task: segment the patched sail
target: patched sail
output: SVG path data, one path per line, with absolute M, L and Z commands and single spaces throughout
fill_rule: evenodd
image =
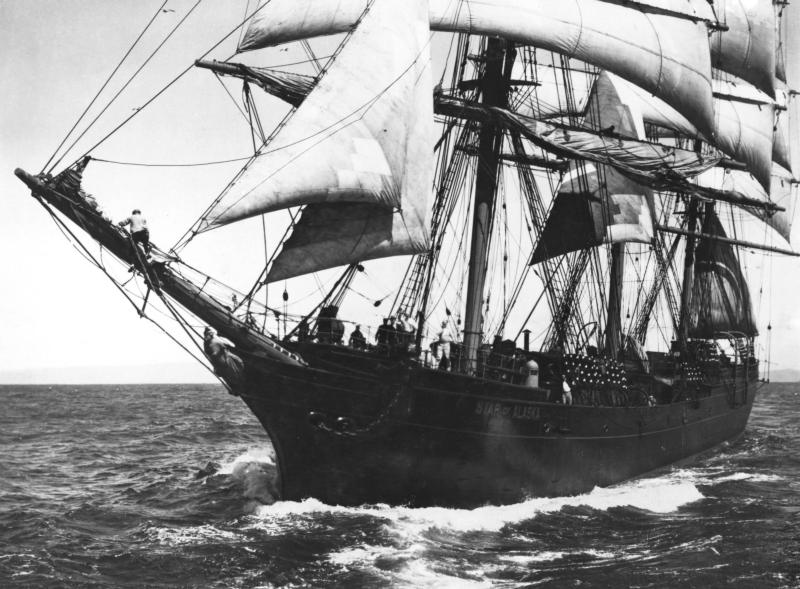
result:
M 559 255 L 606 243 L 638 242 L 651 244 L 654 234 L 652 219 L 652 197 L 649 191 L 633 182 L 609 166 L 587 164 L 576 164 L 562 182 L 545 226 L 532 258 L 534 264 Z
M 520 43 L 532 45 L 574 57 L 620 75 L 663 99 L 710 137 L 713 124 L 709 44 L 705 24 L 686 19 L 648 13 L 598 0 L 584 0 L 572 2 L 555 2 L 546 0 L 431 0 L 430 27 L 435 30 L 500 36 Z M 314 36 L 345 32 L 353 28 L 369 0 L 341 0 L 324 4 L 308 0 L 273 0 L 252 19 L 239 50 L 249 50 Z
M 652 193 L 649 189 L 638 184 L 610 166 L 578 162 L 574 162 L 562 182 L 544 229 L 532 258 L 532 263 L 537 263 L 556 256 L 605 243 L 617 243 L 632 242 L 651 243 L 654 237 Z M 622 102 L 608 75 L 602 73 L 596 82 L 587 108 L 586 124 L 592 128 L 611 129 L 622 136 L 643 137 L 640 113 L 631 112 L 630 107 Z
M 431 102 L 432 87 L 425 1 L 421 0 L 403 4 L 382 0 L 375 3 L 336 61 L 264 153 L 259 155 L 209 217 L 213 226 L 226 224 L 255 215 L 288 207 L 313 203 L 362 202 L 404 209 L 412 205 L 406 199 L 429 194 L 432 183 L 433 112 Z
M 776 30 L 775 15 L 772 0 L 717 0 L 714 4 L 715 10 L 721 23 L 728 29 L 713 32 L 710 41 L 713 66 L 749 82 L 759 89 L 774 97 Z
M 757 335 L 757 330 L 753 318 L 749 290 L 732 244 L 708 239 L 701 239 L 695 251 L 694 278 L 689 316 L 689 337 L 711 339 L 733 331 L 738 336 L 744 335 L 750 337 Z M 708 211 L 704 219 L 703 234 L 726 237 L 725 232 L 714 211 Z

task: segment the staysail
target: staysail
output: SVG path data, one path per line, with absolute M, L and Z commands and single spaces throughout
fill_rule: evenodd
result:
M 606 243 L 642 242 L 651 243 L 654 237 L 652 193 L 649 189 L 638 184 L 608 165 L 573 162 L 559 189 L 545 227 L 532 257 L 532 263 L 538 263 L 555 256 Z M 640 114 L 631 112 L 630 107 L 622 102 L 609 76 L 603 72 L 596 81 L 587 109 L 586 124 L 593 128 L 612 128 L 622 136 L 639 137 L 643 135 Z
M 270 280 L 361 260 L 426 251 L 428 243 L 428 221 L 433 174 L 433 119 L 427 8 L 426 0 L 400 3 L 382 0 L 372 6 L 327 73 L 323 76 L 267 150 L 256 158 L 229 193 L 208 216 L 212 228 L 271 211 L 307 204 L 292 236 L 276 260 Z
M 550 50 L 579 59 L 617 74 L 661 98 L 680 112 L 708 136 L 712 136 L 713 114 L 711 99 L 711 61 L 706 24 L 689 19 L 642 12 L 632 8 L 598 0 L 575 0 L 554 2 L 545 0 L 430 0 L 430 25 L 433 30 L 500 36 L 510 40 Z M 239 48 L 241 52 L 306 38 L 349 31 L 368 4 L 368 0 L 344 0 L 322 3 L 309 0 L 272 0 L 252 20 Z
M 727 243 L 714 240 L 702 239 L 695 252 L 694 279 L 689 316 L 689 337 L 700 338 L 714 338 L 726 333 L 734 332 L 750 337 L 757 335 L 757 329 L 754 322 L 749 290 L 733 247 Z M 703 225 L 703 234 L 726 237 L 725 231 L 713 210 L 708 210 Z

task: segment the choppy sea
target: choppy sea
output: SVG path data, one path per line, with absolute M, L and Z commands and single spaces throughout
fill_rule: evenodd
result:
M 800 587 L 800 384 L 771 384 L 763 387 L 744 437 L 685 466 L 667 469 L 642 479 L 572 497 L 552 499 L 536 498 L 514 505 L 465 510 L 364 505 L 353 509 L 327 505 L 311 499 L 300 502 L 273 502 L 272 484 L 275 468 L 268 438 L 242 403 L 215 385 L 0 386 L 0 587 L 560 587 Z

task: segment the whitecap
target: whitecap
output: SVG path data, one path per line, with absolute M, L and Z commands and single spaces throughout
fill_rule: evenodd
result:
M 152 527 L 147 529 L 146 533 L 150 540 L 163 545 L 172 546 L 176 546 L 200 544 L 205 544 L 215 542 L 229 542 L 237 539 L 238 535 L 232 532 L 220 529 L 208 524 L 197 526 L 192 526 L 180 528 L 166 527 Z
M 234 457 L 223 462 L 217 473 L 221 475 L 232 475 L 237 468 L 250 463 L 255 463 L 275 465 L 275 460 L 274 451 L 269 447 L 255 447 L 246 449 Z

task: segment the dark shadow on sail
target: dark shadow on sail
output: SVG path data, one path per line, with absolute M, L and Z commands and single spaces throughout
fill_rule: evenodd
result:
M 749 337 L 756 336 L 758 332 L 753 319 L 751 302 L 748 287 L 735 252 L 731 244 L 707 239 L 701 241 L 695 252 L 695 280 L 692 291 L 689 336 L 695 338 L 711 338 L 718 337 L 725 332 L 738 332 Z M 727 237 L 717 216 L 713 211 L 707 211 L 702 233 Z

